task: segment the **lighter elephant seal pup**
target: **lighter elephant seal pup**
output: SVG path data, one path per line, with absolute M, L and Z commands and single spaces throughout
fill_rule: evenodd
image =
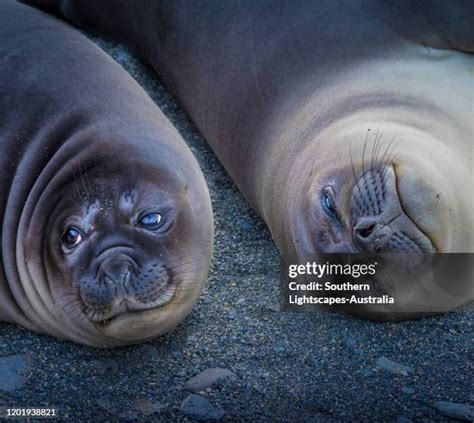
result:
M 0 320 L 15 323 L 32 330 L 84 344 L 103 347 L 141 342 L 164 333 L 178 324 L 190 311 L 201 292 L 209 269 L 213 240 L 213 226 L 210 199 L 203 176 L 192 154 L 172 125 L 140 87 L 123 69 L 84 36 L 66 24 L 31 7 L 10 1 L 0 3 L 0 166 L 2 172 L 0 194 L 2 268 L 0 278 Z

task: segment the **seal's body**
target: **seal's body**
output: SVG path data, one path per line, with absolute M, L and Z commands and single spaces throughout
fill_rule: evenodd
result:
M 137 83 L 117 64 L 84 36 L 64 23 L 31 7 L 4 0 L 0 5 L 0 165 L 2 172 L 0 195 L 2 267 L 0 277 L 0 320 L 18 324 L 32 330 L 94 346 L 111 346 L 139 342 L 160 335 L 176 325 L 189 312 L 200 293 L 208 272 L 212 250 L 212 213 L 206 185 L 195 159 L 175 129 Z
M 184 1 L 124 1 L 40 0 L 35 3 L 55 4 L 64 15 L 77 24 L 96 29 L 132 44 L 169 84 L 247 199 L 266 221 L 282 255 L 289 262 L 305 262 L 320 253 L 406 253 L 416 257 L 439 252 L 473 252 L 473 213 L 472 172 L 474 81 L 474 15 L 472 2 L 406 1 L 387 3 L 381 0 L 333 1 L 210 1 L 191 3 Z M 388 280 L 377 280 L 379 291 L 396 297 L 394 306 L 364 308 L 366 316 L 381 311 L 389 318 L 413 317 L 416 310 L 449 310 L 470 299 L 471 294 L 445 299 L 431 281 L 411 281 L 401 284 Z

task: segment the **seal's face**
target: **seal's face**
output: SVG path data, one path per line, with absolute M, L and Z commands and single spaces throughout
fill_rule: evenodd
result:
M 196 192 L 176 175 L 137 163 L 124 165 L 121 172 L 105 166 L 97 166 L 73 174 L 62 186 L 55 189 L 55 202 L 43 228 L 39 229 L 39 223 L 33 220 L 25 245 L 26 259 L 29 268 L 43 268 L 47 287 L 40 290 L 50 293 L 52 302 L 44 313 L 55 315 L 54 319 L 48 318 L 48 322 L 57 321 L 67 330 L 80 333 L 81 342 L 97 345 L 114 345 L 138 342 L 160 335 L 176 325 L 191 309 L 201 292 L 209 266 L 209 251 L 212 246 L 212 221 L 207 204 L 202 203 L 202 193 Z M 39 245 L 43 245 L 41 254 L 35 253 Z M 46 234 L 45 240 L 37 238 Z
M 72 276 L 72 285 L 77 288 L 84 313 L 91 322 L 105 324 L 109 320 L 126 313 L 148 310 L 164 305 L 172 300 L 176 291 L 177 280 L 172 264 L 177 258 L 169 244 L 178 238 L 173 224 L 179 219 L 174 199 L 151 184 L 142 184 L 129 190 L 125 187 L 110 190 L 110 178 L 105 186 L 95 182 L 97 196 L 93 196 L 84 204 L 66 212 L 60 219 L 61 223 L 56 234 L 58 246 L 56 253 L 56 261 L 61 266 L 63 274 Z
M 445 248 L 442 238 L 447 234 L 439 229 L 447 227 L 443 188 L 433 183 L 436 178 L 431 169 L 400 154 L 394 154 L 391 142 L 384 146 L 376 135 L 374 144 L 369 148 L 367 140 L 356 154 L 352 151 L 350 140 L 337 152 L 337 157 L 326 159 L 335 161 L 329 164 L 325 163 L 323 170 L 313 172 L 309 184 L 304 190 L 304 198 L 300 221 L 304 222 L 297 229 L 296 238 L 303 233 L 313 232 L 303 244 L 307 250 L 328 253 L 400 253 L 418 255 L 435 252 Z
M 365 169 L 358 175 L 347 172 L 339 172 L 339 178 L 327 178 L 318 182 L 320 186 L 316 201 L 311 205 L 317 221 L 317 230 L 315 240 L 317 251 L 328 253 L 358 252 L 363 253 L 392 253 L 419 254 L 435 252 L 435 248 L 429 237 L 418 227 L 416 222 L 406 213 L 402 205 L 401 196 L 397 188 L 395 167 L 391 162 Z
M 385 274 L 378 273 L 371 280 L 372 292 L 395 297 L 394 307 L 367 306 L 366 311 L 389 311 L 389 317 L 394 317 L 393 310 L 408 312 L 440 311 L 461 303 L 465 298 L 453 296 L 448 297 L 441 295 L 429 267 L 424 274 L 416 273 L 426 269 L 421 267 L 433 258 L 433 253 L 466 251 L 466 239 L 469 235 L 469 229 L 461 231 L 452 223 L 466 217 L 464 204 L 469 204 L 469 195 L 444 181 L 457 176 L 443 171 L 443 161 L 427 160 L 416 148 L 416 142 L 411 150 L 397 150 L 393 155 L 375 143 L 371 150 L 365 142 L 356 154 L 348 148 L 350 144 L 346 138 L 335 156 L 321 154 L 324 166 L 316 160 L 317 170 L 312 170 L 308 159 L 301 168 L 309 176 L 307 184 L 301 188 L 302 201 L 293 201 L 295 209 L 291 240 L 294 260 L 300 263 L 331 260 L 374 260 L 384 264 Z M 339 256 L 326 256 L 335 253 Z

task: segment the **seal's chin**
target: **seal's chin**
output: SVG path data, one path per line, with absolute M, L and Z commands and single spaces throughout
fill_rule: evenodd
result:
M 161 291 L 155 299 L 147 302 L 138 302 L 131 299 L 124 299 L 113 307 L 105 310 L 85 306 L 87 307 L 85 313 L 88 319 L 92 322 L 102 324 L 106 324 L 121 315 L 132 313 L 138 313 L 162 307 L 170 302 L 173 298 L 176 292 L 176 285 L 170 284 Z
M 202 284 L 195 280 L 184 280 L 175 286 L 174 291 L 168 290 L 155 300 L 164 302 L 160 305 L 156 305 L 152 303 L 143 303 L 139 304 L 130 302 L 124 303 L 120 306 L 125 308 L 119 310 L 120 312 L 113 317 L 96 322 L 88 320 L 90 324 L 94 327 L 96 332 L 107 339 L 106 345 L 110 343 L 128 344 L 140 342 L 152 339 L 165 333 L 173 328 L 188 315 L 196 301 L 202 288 Z M 127 310 L 125 306 L 132 307 Z

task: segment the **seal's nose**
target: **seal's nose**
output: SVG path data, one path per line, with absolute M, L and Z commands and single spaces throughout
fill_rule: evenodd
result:
M 359 219 L 353 229 L 354 233 L 355 242 L 362 250 L 367 252 L 376 250 L 376 241 L 383 235 L 381 232 L 381 225 L 377 221 L 375 217 L 364 217 Z
M 104 261 L 101 267 L 101 270 L 104 276 L 105 276 L 115 284 L 126 285 L 131 274 L 132 268 L 131 264 L 128 261 L 121 257 L 114 257 L 108 259 Z

